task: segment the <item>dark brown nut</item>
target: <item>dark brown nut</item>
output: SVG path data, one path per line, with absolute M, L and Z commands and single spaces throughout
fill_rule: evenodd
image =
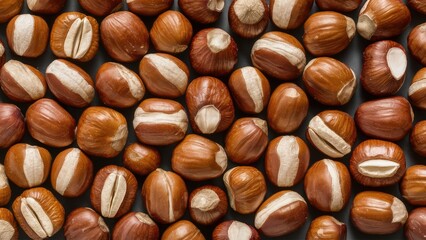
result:
M 6 96 L 12 100 L 19 102 L 31 102 L 41 98 L 45 95 L 47 86 L 45 79 L 43 75 L 40 71 L 33 67 L 29 65 L 23 63 L 16 60 L 10 60 L 4 64 L 0 71 L 0 81 L 1 88 Z
M 7 22 L 16 15 L 20 13 L 23 7 L 24 0 L 2 0 L 2 4 L 0 4 L 0 23 L 5 23 Z
M 228 160 L 226 153 L 222 146 L 208 139 L 198 135 L 192 134 L 188 134 L 175 148 L 172 155 L 171 164 L 173 171 L 177 173 L 186 179 L 193 181 L 199 181 L 212 179 L 221 176 L 227 168 Z
M 426 121 L 424 120 L 416 123 L 411 133 L 410 137 L 410 141 L 412 149 L 418 154 L 422 156 L 426 157 Z
M 268 237 L 278 237 L 292 232 L 304 225 L 308 216 L 308 207 L 306 201 L 297 192 L 285 190 L 276 193 L 270 197 L 264 202 L 262 204 L 257 211 L 255 216 L 254 223 L 255 227 Z
M 230 127 L 235 117 L 235 112 L 231 96 L 225 84 L 219 79 L 212 77 L 205 77 L 207 76 L 194 79 L 189 85 L 186 94 L 186 102 L 190 118 L 192 129 L 197 133 L 210 134 L 224 131 Z
M 186 220 L 181 220 L 177 222 L 168 227 L 164 232 L 161 238 L 161 240 L 183 240 L 187 239 L 198 240 L 205 240 L 205 238 L 199 229 L 192 223 Z
M 230 129 L 226 136 L 225 141 L 225 149 L 231 161 L 232 161 L 238 164 L 248 165 L 258 161 L 261 156 L 264 152 L 268 144 L 268 130 L 267 123 L 265 120 L 258 118 L 241 118 L 236 120 Z
M 108 240 L 110 235 L 108 227 L 101 216 L 96 213 L 95 211 L 90 208 L 81 208 L 76 209 L 69 213 L 66 219 L 64 226 L 64 235 L 67 240 Z
M 121 108 L 125 108 L 130 107 L 141 101 L 145 93 L 145 88 L 141 79 L 136 73 L 122 65 L 118 63 L 108 62 L 103 64 L 102 64 L 97 73 L 96 78 L 96 89 L 102 102 L 109 106 Z
M 11 181 L 19 187 L 24 188 L 29 188 L 39 186 L 45 182 L 49 174 L 52 159 L 50 153 L 45 149 L 37 146 L 27 145 L 29 144 L 18 143 L 9 148 L 5 156 L 4 161 L 5 172 L 9 180 Z
M 402 86 L 405 80 L 405 76 L 407 67 L 407 58 L 405 50 L 403 46 L 396 42 L 388 40 L 383 40 L 369 45 L 364 51 L 363 56 L 363 65 L 361 75 L 361 83 L 364 90 L 373 95 L 378 96 L 387 96 L 396 94 Z
M 0 39 L 0 70 L 6 61 L 6 49 L 4 44 Z
M 216 226 L 212 234 L 212 239 L 215 240 L 228 240 L 232 239 L 251 240 L 259 240 L 261 239 L 256 229 L 253 227 L 242 222 L 234 220 L 229 220 L 223 222 Z
M 303 73 L 303 82 L 308 92 L 314 99 L 323 104 L 329 106 L 342 106 L 349 102 L 352 98 L 355 92 L 357 83 L 356 76 L 353 70 L 344 63 L 332 58 L 326 57 L 320 57 L 312 60 L 307 64 Z
M 229 200 L 230 207 L 235 211 L 241 214 L 249 214 L 255 212 L 262 202 L 266 194 L 266 183 L 263 175 L 260 171 L 253 167 L 249 166 L 239 166 L 233 168 L 229 170 L 224 174 L 223 179 L 225 185 L 227 189 Z
M 334 55 L 342 51 L 348 47 L 355 35 L 356 31 L 355 23 L 353 19 L 337 12 L 327 11 L 322 12 L 318 12 L 311 15 L 304 24 L 304 30 L 303 41 L 306 48 L 312 55 L 319 56 L 329 56 Z
M 163 12 L 172 7 L 174 1 L 172 0 L 127 0 L 127 3 L 129 10 L 137 14 L 140 14 L 146 16 L 154 16 L 159 14 Z
M 121 218 L 115 225 L 113 230 L 112 239 L 117 240 L 137 239 L 144 240 L 154 240 L 159 239 L 160 234 L 159 229 L 157 225 L 147 214 L 140 212 L 130 212 Z
M 342 210 L 349 201 L 351 194 L 351 179 L 350 174 L 347 168 L 343 163 L 326 159 L 318 161 L 309 168 L 305 176 L 304 183 L 304 189 L 310 204 L 321 211 L 328 212 L 338 212 Z
M 406 222 L 404 230 L 407 240 L 421 240 L 425 238 L 426 234 L 426 207 L 421 207 L 423 208 L 418 208 L 411 211 Z
M 60 195 L 67 197 L 77 197 L 82 195 L 88 188 L 92 182 L 93 178 L 93 166 L 92 162 L 80 149 L 76 148 L 69 148 L 59 153 L 56 157 L 52 165 L 51 173 L 50 178 L 52 186 Z
M 135 142 L 126 147 L 123 154 L 123 162 L 124 166 L 135 174 L 142 175 L 147 175 L 156 169 L 160 166 L 161 159 L 159 151 L 153 147 Z
M 423 110 L 426 110 L 426 91 L 425 93 L 426 87 L 426 68 L 422 68 L 415 74 L 413 78 L 410 86 L 408 90 L 408 96 L 412 105 L 419 108 Z
M 353 11 L 359 7 L 362 1 L 363 0 L 348 0 L 341 2 L 343 1 L 337 0 L 315 0 L 316 5 L 322 10 L 327 11 L 347 12 Z
M 65 213 L 63 206 L 61 204 L 50 191 L 41 187 L 33 188 L 26 190 L 14 200 L 12 207 L 13 212 L 16 219 L 23 231 L 32 239 L 42 239 L 49 238 L 56 234 L 62 227 L 64 223 Z
M 26 0 L 28 8 L 34 13 L 39 14 L 55 14 L 59 12 L 64 8 L 66 1 L 67 0 Z
M 405 98 L 398 96 L 396 97 L 386 98 L 364 102 L 358 108 L 355 114 L 355 121 L 359 129 L 368 136 L 390 141 L 398 141 L 404 138 L 404 137 L 411 129 L 414 118 L 414 114 L 410 104 Z
M 306 117 L 308 112 L 309 106 L 309 101 L 307 96 L 303 90 L 295 84 L 291 83 L 285 83 L 280 85 L 276 88 L 272 94 L 268 107 L 267 112 L 267 117 L 268 123 L 273 130 L 281 134 L 285 133 L 289 133 L 293 132 L 298 129 Z
M 306 236 L 306 240 L 325 240 L 329 239 L 342 240 L 346 240 L 347 231 L 346 224 L 339 221 L 331 216 L 324 215 L 316 218 L 312 221 L 310 225 Z
M 396 36 L 402 33 L 409 24 L 411 20 L 411 15 L 409 10 L 405 3 L 399 0 L 370 0 L 365 2 L 360 11 L 357 24 L 357 31 L 364 39 L 375 41 Z
M 196 189 L 192 191 L 189 197 L 189 212 L 191 217 L 196 223 L 204 225 L 210 225 L 216 222 L 225 216 L 228 210 L 228 201 L 225 192 L 220 188 L 216 186 L 210 185 L 206 185 Z
M 148 175 L 143 184 L 142 191 L 142 198 L 149 215 L 156 221 L 160 223 L 173 223 L 183 216 L 187 208 L 188 192 L 184 180 L 178 175 L 172 172 L 163 170 L 159 168 Z M 163 199 L 160 202 L 159 199 Z
M 188 127 L 188 118 L 184 108 L 180 103 L 172 100 L 155 98 L 150 98 L 141 102 L 134 114 L 133 125 L 138 140 L 145 144 L 154 145 L 169 145 L 180 141 L 185 137 Z
M 265 156 L 265 171 L 268 178 L 273 184 L 279 187 L 292 187 L 301 181 L 307 171 L 310 161 L 310 152 L 308 147 L 302 139 L 296 136 L 281 136 L 274 139 L 269 143 Z
M 402 228 L 408 217 L 408 212 L 403 202 L 397 198 L 389 194 L 375 191 L 365 191 L 357 194 L 355 197 L 350 212 L 350 217 L 353 224 L 357 229 L 364 233 L 368 234 L 381 235 L 390 234 L 395 232 Z
M 107 0 L 109 1 L 101 0 L 79 0 L 78 2 L 82 8 L 91 14 L 97 16 L 105 16 L 120 9 L 123 5 L 123 1 L 121 0 Z
M 60 102 L 73 107 L 85 107 L 91 103 L 95 95 L 95 90 L 93 81 L 89 74 L 82 69 L 78 66 L 66 60 L 61 59 L 57 59 L 52 62 L 48 66 L 46 70 L 46 81 L 48 85 L 50 90 Z
M 1 230 L 0 234 L 0 238 L 6 240 L 18 240 L 19 233 L 16 221 L 15 220 L 13 215 L 8 209 L 4 208 L 0 208 L 0 228 Z
M 334 158 L 341 158 L 350 153 L 356 140 L 357 134 L 354 120 L 350 115 L 344 112 L 336 110 L 326 110 L 313 117 L 309 123 L 306 133 L 307 140 L 318 150 L 328 156 Z
M 410 52 L 414 59 L 421 63 L 422 65 L 426 65 L 426 56 L 425 58 L 426 50 L 426 46 L 425 48 L 426 40 L 426 23 L 424 23 L 417 26 L 412 29 L 408 36 L 407 42 L 407 46 Z
M 6 174 L 4 165 L 0 164 L 0 206 L 4 206 L 8 204 L 10 200 L 12 192 Z M 0 224 L 0 229 L 2 229 L 1 227 L 1 223 Z M 0 210 L 0 214 L 1 216 L 1 212 Z M 0 223 L 1 221 L 1 219 L 0 217 Z M 1 234 L 0 232 L 0 236 L 1 238 Z M 1 207 L 0 209 L 1 211 Z
M 283 0 L 270 0 L 270 9 L 271 19 L 274 24 L 278 27 L 285 30 L 290 30 L 295 29 L 302 25 L 308 17 L 313 5 L 314 0 L 289 0 L 291 1 Z
M 254 44 L 251 51 L 251 58 L 253 65 L 266 74 L 274 78 L 287 81 L 296 79 L 297 77 L 301 75 L 306 63 L 305 51 L 301 43 L 293 36 L 282 32 L 269 32 L 265 34 L 258 40 Z
M 406 162 L 403 150 L 395 143 L 379 140 L 366 140 L 359 144 L 355 149 L 350 160 L 350 171 L 354 179 L 359 183 L 365 186 L 374 187 L 380 187 L 392 185 L 400 181 L 405 172 Z
M 57 17 L 53 25 L 50 37 L 50 46 L 53 53 L 55 55 L 59 58 L 69 58 L 83 62 L 89 61 L 94 57 L 98 50 L 99 44 L 99 26 L 95 18 L 78 12 L 66 12 Z
M 121 11 L 108 15 L 101 23 L 100 29 L 101 33 L 101 38 L 104 46 L 109 56 L 110 56 L 117 61 L 124 62 L 131 62 L 139 60 L 148 52 L 149 46 L 149 33 L 143 21 L 139 17 L 132 13 L 127 11 Z
M 90 155 L 108 158 L 116 157 L 122 150 L 127 142 L 128 132 L 126 118 L 120 113 L 110 108 L 94 106 L 96 107 L 90 107 L 85 110 L 80 117 L 78 124 L 76 133 L 77 143 L 81 150 Z
M 256 68 L 249 66 L 241 68 L 234 71 L 230 77 L 228 82 L 228 86 L 231 93 L 234 99 L 236 104 L 240 110 L 246 113 L 255 114 L 262 112 L 267 105 L 269 101 L 271 88 L 268 79 Z
M 19 107 L 13 104 L 5 103 L 0 103 L 0 123 L 1 121 L 0 130 L 0 148 L 7 148 L 21 140 L 25 132 L 25 124 L 23 115 Z
M 254 38 L 260 35 L 266 28 L 268 24 L 269 20 L 269 11 L 268 6 L 265 0 L 233 0 L 229 8 L 228 17 L 229 24 L 233 32 L 234 32 L 241 37 L 246 38 Z
M 139 67 L 139 73 L 148 91 L 155 96 L 167 98 L 176 98 L 185 94 L 189 80 L 189 70 L 185 63 L 178 58 L 168 54 L 160 53 L 146 54 L 141 61 Z
M 418 206 L 422 206 L 426 205 L 426 165 L 415 165 L 408 168 L 403 178 L 402 179 L 400 188 L 403 199 L 404 198 L 412 205 Z
M 45 20 L 38 16 L 28 14 L 16 15 L 7 25 L 6 32 L 7 40 L 10 48 L 16 55 L 24 57 L 37 57 L 43 54 L 46 48 L 49 36 L 49 28 Z
M 421 0 L 408 0 L 407 3 L 411 8 L 422 14 L 426 15 L 426 2 L 425 2 Z
M 130 211 L 135 200 L 138 184 L 137 180 L 131 172 L 125 168 L 113 165 L 109 165 L 99 170 L 94 179 L 90 194 L 91 203 L 94 209 L 104 217 L 109 218 L 115 218 L 120 217 Z
M 178 4 L 180 9 L 184 14 L 190 18 L 190 19 L 203 24 L 207 24 L 212 23 L 217 21 L 219 17 L 225 6 L 225 0 L 178 0 Z

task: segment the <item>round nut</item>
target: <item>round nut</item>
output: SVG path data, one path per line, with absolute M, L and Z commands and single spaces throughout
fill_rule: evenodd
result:
M 20 13 L 23 7 L 24 0 L 3 0 L 2 3 L 1 5 L 0 3 L 0 23 L 5 23 L 7 22 L 16 15 Z
M 134 13 L 146 16 L 154 16 L 159 14 L 163 12 L 172 7 L 174 1 L 172 0 L 127 0 L 127 5 L 130 11 L 134 12 Z
M 316 5 L 322 10 L 327 11 L 348 12 L 353 11 L 359 7 L 362 1 L 363 0 L 347 0 L 343 2 L 339 0 L 315 0 Z
M 426 205 L 426 165 L 414 165 L 409 167 L 406 172 L 401 182 L 400 188 L 403 199 L 404 198 L 412 205 L 418 206 L 422 206 Z
M 329 239 L 344 240 L 346 239 L 347 231 L 346 224 L 339 221 L 333 217 L 324 215 L 316 218 L 312 221 L 310 225 L 306 236 L 306 240 L 318 240 L 318 239 L 322 240 Z
M 426 121 L 424 120 L 416 123 L 411 133 L 410 138 L 410 142 L 413 150 L 418 154 L 422 156 L 426 156 Z
M 12 191 L 8 181 L 7 175 L 6 174 L 4 165 L 0 164 L 0 206 L 6 206 L 9 202 L 11 198 Z M 0 229 L 2 229 L 1 227 L 1 210 L 0 212 Z M 0 236 L 2 236 L 1 233 Z
M 426 15 L 426 2 L 425 2 L 421 0 L 408 0 L 407 3 L 411 8 L 422 14 Z
M 207 24 L 212 23 L 217 21 L 221 13 L 224 9 L 225 5 L 225 0 L 178 0 L 178 4 L 181 11 L 192 20 L 203 24 Z
M 408 90 L 408 96 L 412 105 L 419 108 L 423 110 L 426 110 L 426 97 L 425 99 L 426 94 L 425 89 L 426 91 L 426 68 L 422 68 L 415 74 L 413 78 L 410 86 Z
M 215 240 L 227 240 L 235 238 L 235 239 L 248 240 L 259 240 L 261 239 L 256 229 L 253 227 L 242 222 L 235 220 L 229 220 L 223 222 L 216 226 L 212 234 L 212 239 Z
M 19 231 L 17 225 L 17 224 L 12 213 L 6 208 L 0 208 L 0 227 L 1 231 L 0 236 L 2 239 L 9 240 L 18 240 L 19 235 Z
M 66 1 L 67 0 L 26 0 L 28 8 L 34 13 L 39 14 L 55 14 L 59 12 L 64 8 Z
M 159 151 L 153 147 L 135 142 L 126 147 L 123 154 L 123 165 L 135 174 L 142 175 L 147 175 L 156 169 L 160 166 L 161 159 Z
M 97 16 L 105 16 L 120 9 L 122 7 L 123 1 L 121 0 L 110 0 L 106 1 L 102 0 L 78 0 L 79 3 L 82 8 L 91 14 Z
M 160 234 L 159 229 L 157 225 L 147 214 L 140 212 L 130 212 L 121 218 L 115 225 L 113 231 L 112 238 L 116 240 L 136 239 L 145 240 L 159 239 Z
M 209 225 L 214 223 L 225 216 L 228 210 L 228 201 L 225 192 L 220 188 L 216 186 L 210 185 L 206 185 L 193 190 L 189 197 L 189 212 L 191 217 L 196 223 L 204 225 Z
M 407 42 L 407 46 L 413 58 L 423 65 L 426 65 L 426 59 L 424 54 L 426 53 L 425 40 L 424 40 L 426 36 L 426 23 L 425 23 L 418 25 L 412 29 L 408 36 Z
M 110 235 L 108 227 L 101 216 L 98 215 L 95 211 L 90 208 L 81 208 L 76 209 L 69 213 L 66 219 L 64 226 L 64 235 L 67 240 L 88 240 L 92 239 L 103 240 L 108 240 Z
M 228 18 L 229 24 L 233 32 L 234 32 L 241 37 L 246 38 L 254 38 L 260 35 L 266 28 L 268 24 L 269 20 L 269 11 L 268 6 L 265 0 L 233 0 L 229 8 L 228 14 Z
M 423 239 L 426 235 L 426 207 L 421 207 L 423 208 L 418 208 L 411 211 L 406 222 L 404 230 L 407 240 L 419 240 Z
M 25 125 L 24 118 L 20 109 L 20 108 L 13 104 L 5 103 L 0 103 L 0 123 L 1 121 L 0 130 L 0 148 L 7 148 L 21 140 L 25 132 Z
M 169 226 L 164 232 L 161 238 L 163 240 L 169 240 L 184 239 L 201 240 L 205 240 L 205 238 L 199 229 L 192 223 L 186 220 L 181 220 Z
M 285 30 L 290 30 L 295 29 L 302 25 L 308 17 L 313 5 L 314 0 L 270 0 L 270 9 L 271 19 L 274 24 L 278 27 Z

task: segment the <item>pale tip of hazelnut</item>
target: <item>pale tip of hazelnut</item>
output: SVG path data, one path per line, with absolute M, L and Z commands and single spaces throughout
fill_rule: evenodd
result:
M 216 192 L 210 189 L 203 189 L 200 191 L 192 198 L 191 203 L 191 208 L 199 209 L 200 210 L 206 212 L 212 210 L 216 208 L 220 201 L 220 199 Z
M 362 175 L 375 178 L 385 178 L 392 177 L 397 172 L 400 167 L 399 163 L 387 160 L 379 159 L 372 159 L 361 163 L 357 166 L 358 170 Z
M 405 52 L 401 49 L 397 47 L 392 47 L 387 53 L 386 58 L 387 64 L 393 77 L 397 80 L 401 80 L 403 77 L 406 71 L 407 65 L 407 58 Z
M 345 16 L 346 20 L 346 30 L 348 38 L 348 39 L 352 40 L 354 38 L 356 30 L 356 26 L 354 20 L 352 18 Z
M 351 99 L 354 92 L 354 88 L 356 87 L 356 76 L 352 69 L 351 70 L 353 77 L 353 78 L 344 85 L 337 94 L 337 98 L 338 100 L 341 104 L 345 104 Z
M 111 141 L 112 142 L 111 145 L 112 148 L 117 151 L 121 151 L 126 143 L 127 139 L 128 132 L 127 125 L 125 124 L 121 124 L 123 125 L 119 126 L 114 136 Z
M 208 0 L 207 7 L 209 9 L 212 11 L 219 12 L 219 13 L 223 11 L 225 5 L 225 1 L 223 0 Z
M 368 40 L 372 39 L 371 38 L 374 34 L 376 30 L 377 26 L 375 22 L 367 15 L 361 15 L 358 20 L 357 27 L 358 33 L 364 38 Z
M 258 127 L 266 134 L 268 134 L 268 130 L 267 123 L 266 121 L 258 118 L 254 118 L 256 119 L 253 119 L 254 124 Z M 294 88 L 293 90 L 295 90 Z
M 251 239 L 252 233 L 252 231 L 248 225 L 244 223 L 237 221 L 233 221 L 229 227 L 228 230 L 228 237 L 230 240 L 237 239 Z
M 215 162 L 220 166 L 223 171 L 227 168 L 227 156 L 225 150 L 224 151 L 223 147 L 216 143 L 219 148 L 219 150 L 215 155 Z
M 313 58 L 315 59 L 310 60 L 306 65 L 303 71 L 303 74 L 305 74 L 305 71 L 314 63 L 316 63 L 314 62 L 318 59 L 317 58 Z
M 218 53 L 224 50 L 230 45 L 231 41 L 231 37 L 228 33 L 221 29 L 216 28 L 208 32 L 207 37 L 207 44 L 210 50 L 214 53 Z
M 406 208 L 403 202 L 397 198 L 395 197 L 394 196 L 393 201 L 391 206 L 392 214 L 393 214 L 392 223 L 399 223 L 404 224 L 406 221 L 408 217 L 408 213 Z
M 265 10 L 264 6 L 260 0 L 237 0 L 234 5 L 233 7 L 236 15 L 241 22 L 245 24 L 255 24 L 262 20 L 264 15 Z
M 219 110 L 213 105 L 206 105 L 201 108 L 197 113 L 194 119 L 196 124 L 202 133 L 206 134 L 210 134 L 215 132 L 218 127 L 221 120 L 221 114 Z
M 137 212 L 135 215 L 136 218 L 141 222 L 145 224 L 151 225 L 155 225 L 155 222 L 146 214 L 141 212 Z
M 99 216 L 98 220 L 98 224 L 100 228 L 103 232 L 108 233 L 109 231 L 108 227 L 101 216 L 100 218 Z

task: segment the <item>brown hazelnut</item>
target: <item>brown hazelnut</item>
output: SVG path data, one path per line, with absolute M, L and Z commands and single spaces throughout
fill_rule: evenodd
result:
M 416 123 L 411 133 L 410 137 L 410 141 L 412 149 L 418 154 L 422 156 L 426 156 L 426 121 L 424 120 Z
M 189 197 L 189 212 L 191 217 L 196 223 L 204 225 L 210 225 L 216 222 L 225 216 L 228 210 L 228 201 L 225 192 L 220 188 L 216 186 L 210 185 L 206 185 L 196 189 L 192 191 Z
M 260 35 L 266 28 L 268 24 L 269 20 L 269 11 L 268 6 L 265 0 L 233 0 L 229 8 L 228 17 L 229 24 L 233 32 L 234 32 L 241 37 L 246 38 L 254 38 Z
M 359 7 L 362 1 L 363 0 L 348 0 L 341 2 L 343 1 L 337 0 L 315 0 L 316 5 L 322 10 L 327 11 L 347 12 L 353 11 Z
M 342 240 L 346 240 L 347 230 L 346 224 L 339 221 L 331 216 L 324 215 L 316 218 L 312 221 L 310 225 L 306 236 L 306 240 L 325 240 L 329 239 Z
M 146 240 L 154 240 L 159 239 L 160 234 L 159 229 L 157 225 L 147 214 L 140 212 L 130 212 L 121 218 L 115 225 L 113 230 L 112 239 L 117 240 L 135 239 Z
M 121 8 L 123 4 L 123 0 L 107 0 L 109 1 L 101 0 L 78 0 L 79 3 L 82 8 L 91 14 L 97 16 L 105 16 L 120 9 Z
M 313 5 L 314 0 L 270 0 L 270 9 L 271 19 L 274 24 L 278 27 L 285 30 L 290 30 L 295 29 L 302 25 L 308 17 Z
M 425 2 L 421 0 L 408 0 L 407 3 L 411 8 L 422 14 L 426 15 L 426 2 Z
M 426 23 L 425 23 L 418 25 L 412 29 L 408 36 L 407 41 L 407 46 L 413 58 L 423 65 L 426 65 L 426 60 L 425 56 L 426 52 L 426 46 L 425 48 L 426 40 L 425 42 L 426 36 Z
M 304 225 L 308 216 L 308 207 L 306 201 L 297 192 L 285 190 L 274 194 L 265 201 L 262 204 L 257 211 L 255 216 L 254 223 L 255 227 L 268 237 L 278 237 L 292 232 Z
M 0 3 L 0 23 L 5 23 L 7 22 L 16 15 L 20 13 L 23 7 L 24 0 L 3 0 L 2 3 L 1 5 Z
M 426 207 L 421 207 L 423 208 L 418 208 L 411 211 L 406 222 L 404 230 L 407 240 L 421 240 L 425 238 L 426 234 Z
M 259 240 L 261 239 L 256 229 L 253 227 L 242 222 L 235 220 L 229 220 L 223 222 L 216 226 L 212 234 L 212 239 L 215 240 L 227 240 L 231 239 L 252 240 Z
M 172 7 L 174 1 L 172 0 L 127 0 L 127 5 L 130 11 L 135 12 L 133 13 L 140 14 L 146 16 L 154 16 L 159 14 L 163 12 Z
M 0 238 L 6 240 L 18 240 L 19 233 L 16 221 L 15 220 L 13 215 L 8 209 L 4 208 L 0 208 L 0 229 L 2 230 L 0 234 Z
M 408 90 L 408 96 L 412 105 L 419 108 L 423 110 L 426 110 L 426 91 L 425 93 L 426 87 L 426 68 L 422 68 L 415 74 L 413 78 L 410 86 Z
M 23 115 L 19 107 L 13 104 L 5 103 L 0 103 L 0 123 L 1 121 L 0 130 L 0 148 L 7 148 L 21 140 L 25 132 L 25 124 Z
M 147 175 L 156 169 L 160 166 L 161 159 L 159 151 L 153 147 L 136 142 L 126 147 L 123 154 L 123 162 L 124 166 L 135 174 L 142 175 Z
M 104 217 L 109 218 L 115 218 L 120 217 L 130 211 L 135 200 L 138 184 L 137 180 L 131 172 L 125 168 L 113 165 L 108 165 L 98 171 L 93 182 L 90 194 L 90 200 L 94 209 Z
M 10 200 L 12 192 L 12 191 L 7 178 L 4 165 L 0 164 L 0 206 L 4 206 L 8 204 Z M 1 218 L 0 217 L 0 221 L 1 223 Z M 1 224 L 0 225 L 0 230 L 1 228 Z M 1 237 L 1 233 L 0 235 Z
M 164 232 L 161 238 L 161 240 L 183 240 L 187 239 L 198 240 L 205 240 L 205 238 L 199 229 L 192 223 L 186 220 L 181 220 L 169 226 Z
M 90 208 L 78 208 L 70 212 L 66 219 L 64 226 L 64 235 L 67 240 L 108 240 L 110 235 L 108 227 L 101 216 L 98 215 L 95 211 Z
M 0 39 L 0 70 L 6 61 L 6 49 L 4 44 Z
M 190 19 L 203 24 L 207 24 L 212 23 L 217 21 L 221 13 L 224 9 L 225 5 L 225 0 L 178 0 L 178 4 L 180 9 L 184 14 L 190 18 Z
M 26 0 L 28 8 L 34 13 L 39 14 L 55 14 L 59 12 L 64 8 L 66 1 L 67 0 Z
M 422 206 L 426 205 L 426 165 L 414 165 L 409 167 L 406 172 L 401 182 L 400 188 L 403 199 L 404 198 L 412 205 L 418 206 Z

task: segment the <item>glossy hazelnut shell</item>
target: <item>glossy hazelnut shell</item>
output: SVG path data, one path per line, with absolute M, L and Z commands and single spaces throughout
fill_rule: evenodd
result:
M 407 169 L 405 174 L 402 179 L 400 186 L 401 196 L 406 199 L 411 205 L 418 206 L 422 206 L 426 205 L 426 166 L 422 165 L 413 165 Z
M 144 213 L 138 212 L 130 212 L 124 216 L 115 224 L 112 235 L 112 238 L 118 240 L 134 239 L 147 240 L 159 239 L 160 235 L 159 229 L 156 223 L 150 219 L 148 215 Z
M 109 240 L 110 236 L 109 230 L 102 217 L 93 210 L 89 208 L 81 208 L 83 207 L 75 209 L 69 213 L 66 219 L 64 226 L 64 235 L 67 240 L 89 240 L 93 239 L 100 240 Z
M 134 173 L 140 175 L 147 175 L 153 171 L 160 166 L 161 159 L 160 152 L 156 148 L 136 142 L 126 147 L 124 151 L 123 158 L 123 163 L 125 167 Z
M 107 1 L 103 0 L 80 0 L 78 1 L 82 8 L 91 14 L 97 16 L 105 16 L 121 8 L 122 4 L 122 0 L 111 0 Z
M 9 209 L 5 208 L 0 208 L 0 222 L 2 222 L 0 225 L 3 231 L 1 236 L 4 237 L 9 240 L 18 240 L 19 234 L 17 224 L 14 217 L 12 213 Z M 9 228 L 11 227 L 12 229 Z
M 405 237 L 409 240 L 419 240 L 423 239 L 426 234 L 426 208 L 424 207 L 420 207 L 422 208 L 417 208 L 410 212 L 404 229 Z
M 25 132 L 25 124 L 23 115 L 19 107 L 13 104 L 5 103 L 0 103 L 0 122 L 2 123 L 0 126 L 0 148 L 7 148 L 21 140 Z
M 172 0 L 135 0 L 133 1 L 127 1 L 127 4 L 130 11 L 144 16 L 154 16 L 159 14 L 163 12 L 172 7 L 174 1 Z

